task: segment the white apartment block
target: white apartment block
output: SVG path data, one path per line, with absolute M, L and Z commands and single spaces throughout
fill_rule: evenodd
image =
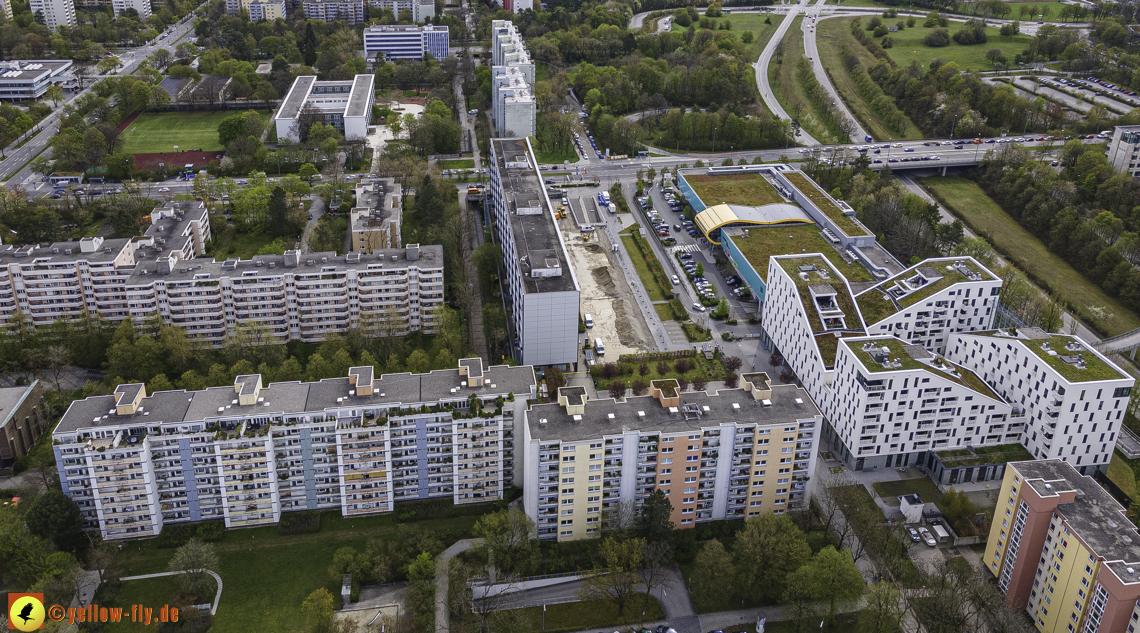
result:
M 533 405 L 526 411 L 522 442 L 525 513 L 536 522 L 539 539 L 575 540 L 598 535 L 603 515 L 622 508 L 638 508 L 651 493 L 660 489 L 673 505 L 672 522 L 680 529 L 715 520 L 745 519 L 769 512 L 778 514 L 806 508 L 816 456 L 814 445 L 823 417 L 803 390 L 793 385 L 772 386 L 766 373 L 742 374 L 742 389 L 722 389 L 711 395 L 704 392 L 680 392 L 677 380 L 653 380 L 648 396 L 590 400 L 582 387 L 560 387 L 557 403 Z
M 535 67 L 514 24 L 505 20 L 497 20 L 492 23 L 492 119 L 495 126 L 495 135 L 503 137 L 527 137 L 535 135 L 537 110 L 534 93 Z
M 2 9 L 6 19 L 9 21 L 13 20 L 14 16 L 11 4 L 11 0 L 0 0 L 0 6 Z
M 985 333 L 958 333 L 951 338 L 946 352 L 948 360 L 974 371 L 995 391 L 1025 413 L 1027 425 L 1021 442 L 1036 459 L 1059 459 L 1068 462 L 1083 475 L 1106 469 L 1113 452 L 1135 379 L 1078 337 L 1044 332 L 1038 328 L 1019 328 L 1012 332 L 1001 330 Z
M 1140 124 L 1130 126 L 1116 126 L 1106 151 L 1108 160 L 1117 172 L 1126 172 L 1134 179 L 1140 172 Z
M 303 0 L 302 9 L 306 19 L 314 19 L 327 22 L 344 21 L 350 26 L 364 22 L 364 0 Z
M 544 367 L 554 365 L 568 368 L 577 364 L 579 348 L 578 323 L 580 311 L 580 290 L 554 217 L 554 207 L 550 202 L 528 139 L 506 139 L 492 138 L 491 145 L 490 190 L 497 231 L 497 242 L 502 246 L 505 272 L 504 278 L 509 333 L 517 342 L 512 351 L 522 364 Z
M 390 9 L 398 20 L 401 10 L 407 10 L 411 12 L 413 21 L 420 23 L 435 17 L 435 5 L 434 0 L 369 0 L 370 6 L 376 9 Z M 375 13 L 372 17 L 376 17 Z
M 277 19 L 282 19 L 286 17 L 286 5 L 284 0 L 280 0 L 275 2 L 251 2 L 248 7 L 250 20 L 254 22 L 261 21 L 273 21 Z
M 73 27 L 77 25 L 74 4 L 74 0 L 29 0 L 29 9 L 39 22 L 42 14 L 42 22 L 49 31 L 56 31 L 59 26 L 66 26 Z
M 307 118 L 311 117 L 341 130 L 346 140 L 360 140 L 366 138 L 374 101 L 374 74 L 360 74 L 350 80 L 319 81 L 316 76 L 298 76 L 273 117 L 277 138 L 287 138 L 294 142 L 300 142 Z
M 133 9 L 137 11 L 140 21 L 144 23 L 148 20 L 152 13 L 151 0 L 112 0 L 111 4 L 113 9 L 114 14 L 117 18 L 124 10 Z
M 514 480 L 514 428 L 522 423 L 527 399 L 536 397 L 534 372 L 528 367 L 484 366 L 478 358 L 460 360 L 458 368 L 421 374 L 392 374 L 375 377 L 373 366 L 352 367 L 346 376 L 312 383 L 290 382 L 263 386 L 260 374 L 238 376 L 234 385 L 190 392 L 179 390 L 147 394 L 145 384 L 120 384 L 112 394 L 72 402 L 51 437 L 63 491 L 80 507 L 88 528 L 97 529 L 105 540 L 156 536 L 168 524 L 222 519 L 228 529 L 277 523 L 283 512 L 338 509 L 346 517 L 392 512 L 397 502 L 442 497 L 459 504 L 497 500 Z

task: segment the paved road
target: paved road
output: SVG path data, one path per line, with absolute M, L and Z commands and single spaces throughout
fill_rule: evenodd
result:
M 775 97 L 768 78 L 768 69 L 777 48 L 793 22 L 795 17 L 809 5 L 809 0 L 801 0 L 787 8 L 785 17 L 762 52 L 758 60 L 754 65 L 757 85 L 764 103 L 777 119 L 790 120 L 791 118 Z M 801 129 L 795 137 L 796 142 L 803 145 L 812 146 L 819 145 L 819 142 Z
M 7 159 L 0 161 L 0 177 L 6 178 L 41 152 L 49 145 L 51 139 L 58 130 L 59 120 L 59 109 L 40 122 L 40 132 L 19 149 L 7 154 Z M 119 56 L 123 65 L 118 75 L 123 76 L 133 73 L 140 63 L 160 48 L 167 48 L 193 29 L 192 13 L 177 24 L 175 31 L 158 44 L 123 50 Z M 22 184 L 29 187 L 29 192 L 40 193 L 45 184 L 41 182 L 33 187 L 29 186 L 39 178 L 29 168 L 24 167 L 7 180 L 9 185 Z M 71 103 L 91 90 L 91 86 L 69 96 L 66 103 Z M 102 78 L 93 76 L 90 80 L 92 85 Z M 50 157 L 50 148 L 43 154 Z
M 306 253 L 310 252 L 310 240 L 320 218 L 325 213 L 325 204 L 323 200 L 320 196 L 314 196 L 309 211 L 311 215 L 312 219 L 306 221 L 300 241 L 300 249 L 301 253 Z
M 804 35 L 805 52 L 811 62 L 812 68 L 817 80 L 828 92 L 842 116 L 846 118 L 852 126 L 851 138 L 856 141 L 863 139 L 868 136 L 868 132 L 862 128 L 857 118 L 851 113 L 843 99 L 839 95 L 823 67 L 818 50 L 816 38 L 817 25 L 825 0 L 819 0 L 807 14 L 801 25 Z M 827 18 L 859 15 L 856 13 L 830 13 Z

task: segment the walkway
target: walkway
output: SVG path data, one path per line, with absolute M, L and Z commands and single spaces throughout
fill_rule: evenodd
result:
M 119 578 L 120 582 L 178 575 L 189 573 L 199 570 L 184 570 L 180 571 L 165 572 Z M 210 610 L 211 616 L 215 615 L 219 604 L 223 586 L 223 582 L 219 575 L 213 571 L 209 570 L 201 570 L 209 574 L 217 581 L 217 589 L 215 597 Z
M 436 575 L 436 606 L 435 633 L 449 633 L 450 627 L 448 600 L 448 581 L 449 561 L 456 555 L 479 545 L 481 539 L 464 539 L 458 541 L 449 547 L 437 558 Z

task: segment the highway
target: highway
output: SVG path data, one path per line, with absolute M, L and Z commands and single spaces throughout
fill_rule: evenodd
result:
M 36 183 L 38 177 L 25 165 L 48 147 L 53 136 L 58 132 L 59 118 L 59 108 L 40 123 L 40 132 L 19 149 L 7 153 L 7 158 L 0 162 L 0 177 L 6 178 L 8 186 L 24 185 L 31 194 L 43 193 L 47 184 L 42 182 Z M 125 49 L 118 55 L 123 64 L 117 74 L 121 76 L 133 73 L 140 63 L 160 48 L 171 47 L 192 29 L 194 11 L 178 23 L 174 32 L 160 40 L 156 39 L 156 44 L 130 49 Z M 90 91 L 90 85 L 83 90 L 70 95 L 66 102 L 72 102 Z M 91 85 L 98 82 L 102 77 L 90 77 Z M 46 149 L 44 156 L 50 156 L 50 149 Z
M 810 0 L 801 0 L 787 8 L 787 14 L 763 50 L 758 60 L 754 65 L 757 86 L 763 101 L 770 111 L 779 119 L 787 120 L 791 119 L 775 97 L 768 76 L 768 69 L 775 51 L 790 27 L 795 17 L 809 5 Z M 801 129 L 794 138 L 798 144 L 810 146 L 819 145 L 818 141 Z
M 807 13 L 800 27 L 804 32 L 804 40 L 805 52 L 810 62 L 817 80 L 828 92 L 842 116 L 846 118 L 852 127 L 851 138 L 855 140 L 863 139 L 870 134 L 862 128 L 858 120 L 851 112 L 832 84 L 821 61 L 816 40 L 816 28 L 825 0 L 821 0 Z M 858 13 L 832 13 L 825 17 L 854 16 Z

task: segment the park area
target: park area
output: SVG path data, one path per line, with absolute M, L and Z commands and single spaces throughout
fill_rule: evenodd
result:
M 1021 270 L 1029 273 L 1046 289 L 1057 293 L 1068 305 L 1077 307 L 1079 316 L 1087 320 L 1091 317 L 1087 309 L 1091 307 L 1103 307 L 1104 318 L 1093 322 L 1094 327 L 1111 337 L 1140 327 L 1140 317 L 1118 303 L 1068 264 L 1064 259 L 1049 251 L 1045 244 L 1022 227 L 993 200 L 974 181 L 959 177 L 932 177 L 919 179 L 920 184 L 940 203 Z
M 993 63 L 987 59 L 986 54 L 992 49 L 1002 50 L 1002 55 L 1011 60 L 1026 47 L 1032 38 L 1023 34 L 1005 36 L 999 35 L 999 28 L 985 27 L 987 42 L 978 44 L 961 45 L 951 39 L 947 46 L 939 47 L 928 47 L 922 42 L 931 29 L 922 27 L 920 21 L 915 28 L 909 28 L 888 34 L 894 41 L 894 46 L 886 50 L 892 59 L 901 67 L 909 66 L 913 60 L 926 67 L 936 58 L 957 63 L 960 69 L 978 71 L 993 70 Z M 952 36 L 964 27 L 964 23 L 951 21 L 947 29 Z M 834 74 L 837 69 L 830 69 Z
M 753 35 L 753 41 L 745 45 L 749 58 L 757 59 L 782 21 L 784 16 L 780 15 L 754 14 L 729 14 L 717 19 L 718 24 L 726 22 L 731 24 L 731 31 L 740 39 L 744 32 L 752 31 Z M 683 27 L 673 21 L 670 30 L 675 33 L 683 33 L 690 27 Z M 766 23 L 768 19 L 771 23 Z
M 218 127 L 222 120 L 234 112 L 228 111 L 216 112 L 178 112 L 142 113 L 126 125 L 120 136 L 123 143 L 123 152 L 134 154 L 170 153 L 176 151 L 219 151 L 224 150 L 219 140 Z

